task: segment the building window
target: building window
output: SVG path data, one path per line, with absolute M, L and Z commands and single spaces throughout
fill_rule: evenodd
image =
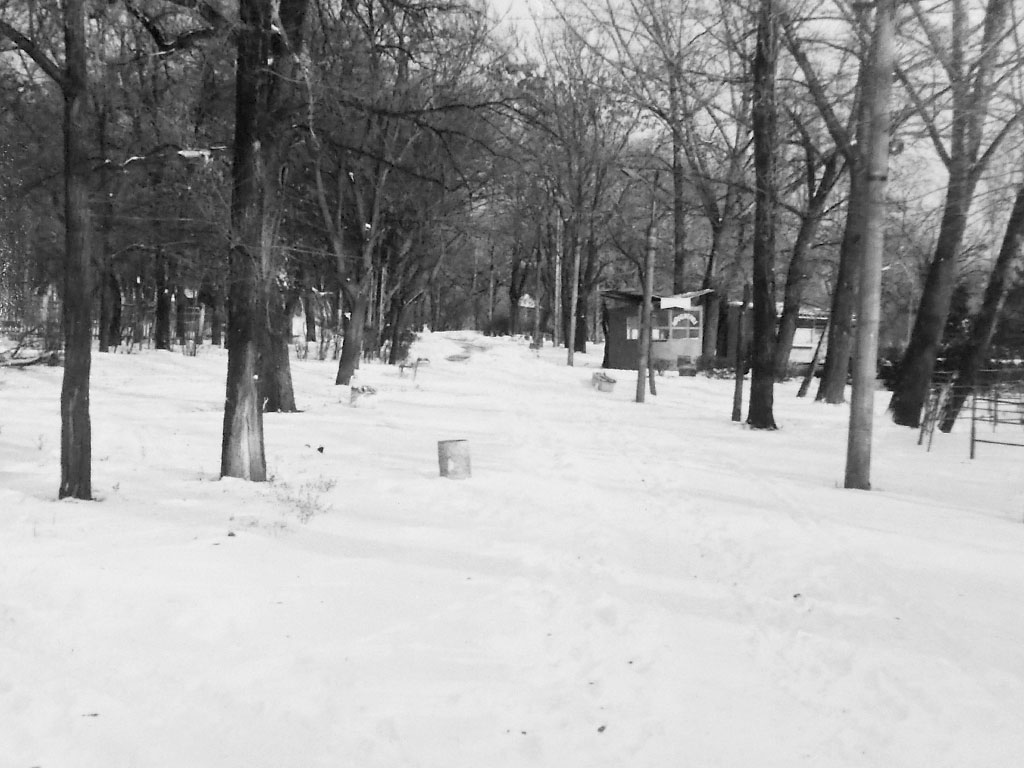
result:
M 700 337 L 700 320 L 699 311 L 691 309 L 678 309 L 673 311 L 674 313 L 671 320 L 671 331 L 673 339 L 695 339 Z
M 682 309 L 673 308 L 652 311 L 652 342 L 687 339 L 698 339 L 700 335 L 700 309 Z M 626 339 L 631 340 L 640 340 L 640 324 L 638 315 L 626 317 Z

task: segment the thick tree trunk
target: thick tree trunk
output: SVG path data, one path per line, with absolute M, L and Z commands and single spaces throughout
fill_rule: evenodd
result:
M 232 249 L 230 269 L 233 279 L 229 290 L 227 336 L 228 360 L 221 460 L 221 475 L 259 482 L 266 480 L 266 466 L 263 437 L 263 412 L 258 385 L 259 363 L 259 347 L 256 331 L 260 325 L 254 287 L 257 277 L 256 265 L 251 255 L 240 246 Z
M 239 0 L 240 27 L 234 32 L 237 43 L 235 129 L 232 174 L 231 228 L 232 244 L 229 267 L 228 310 L 228 375 L 222 443 L 221 475 L 256 481 L 267 479 L 261 399 L 257 378 L 266 335 L 266 295 L 278 267 L 275 262 L 276 222 L 280 200 L 281 173 L 288 123 L 287 90 L 295 79 L 294 62 L 302 56 L 303 30 L 308 0 Z M 283 375 L 291 369 L 277 369 L 276 375 Z
M 1000 250 L 987 284 L 982 305 L 971 325 L 969 349 L 970 353 L 964 357 L 957 373 L 953 390 L 943 412 L 940 430 L 948 433 L 953 427 L 966 399 L 975 385 L 978 373 L 988 362 L 991 344 L 1008 292 L 1018 280 L 1021 249 L 1024 244 L 1024 186 L 1020 186 L 1006 229 Z
M 170 349 L 171 339 L 171 295 L 168 280 L 168 268 L 167 259 L 162 250 L 158 248 L 155 258 L 155 281 L 156 295 L 154 325 L 154 345 L 156 349 L 165 350 Z
M 753 313 L 754 329 L 751 386 L 747 423 L 755 429 L 777 429 L 773 413 L 774 381 L 774 356 L 776 325 L 774 265 L 776 204 L 775 193 L 777 126 L 775 94 L 775 78 L 778 50 L 778 29 L 773 0 L 761 0 L 758 23 L 756 48 L 752 68 L 753 82 L 752 125 L 754 140 L 754 161 L 756 185 L 755 200 L 755 226 L 753 250 Z
M 589 314 L 587 297 L 584 294 L 577 304 L 576 319 L 574 338 L 574 348 L 575 352 L 586 354 L 587 351 L 588 331 Z
M 895 424 L 912 427 L 919 427 L 921 410 L 926 399 L 949 310 L 956 277 L 957 257 L 966 227 L 974 186 L 965 169 L 951 177 L 936 247 L 936 252 L 928 272 L 910 341 L 900 364 L 898 380 L 889 405 Z
M 237 33 L 236 100 L 236 117 L 232 171 L 233 191 L 231 203 L 232 245 L 229 266 L 226 397 L 222 439 L 221 475 L 256 481 L 267 480 L 263 432 L 262 403 L 258 385 L 260 336 L 263 326 L 261 295 L 266 279 L 260 264 L 264 220 L 262 207 L 266 171 L 262 164 L 260 122 L 267 87 L 265 63 L 272 55 L 270 48 L 270 3 L 266 0 L 240 0 L 241 26 Z
M 264 337 L 261 344 L 260 373 L 260 390 L 265 412 L 293 413 L 297 411 L 290 368 L 291 318 L 298 298 L 296 294 L 286 299 L 277 287 L 271 287 L 268 292 L 266 307 Z
M 100 299 L 99 337 L 99 352 L 108 352 L 112 346 L 119 346 L 121 334 L 121 304 L 122 300 L 119 281 L 116 274 L 111 268 L 106 267 L 101 278 Z
M 358 366 L 362 350 L 365 328 L 369 305 L 369 300 L 364 287 L 361 286 L 352 292 L 347 291 L 345 296 L 349 311 L 349 321 L 344 337 L 339 367 L 335 383 L 339 385 L 350 385 L 353 376 Z
M 955 283 L 957 262 L 977 181 L 1014 123 L 1004 123 L 983 153 L 982 146 L 1002 53 L 1000 44 L 1013 4 L 1010 0 L 990 0 L 986 5 L 984 20 L 978 28 L 983 30 L 977 57 L 972 61 L 967 60 L 966 52 L 970 30 L 970 13 L 966 3 L 959 0 L 952 4 L 951 36 L 941 53 L 947 56 L 952 102 L 949 148 L 940 150 L 949 175 L 945 204 L 934 257 L 929 269 L 910 341 L 900 364 L 899 375 L 890 405 L 893 421 L 900 425 L 917 427 L 930 384 L 948 315 Z M 931 135 L 938 146 L 938 129 L 930 122 Z
M 305 333 L 307 342 L 317 342 L 317 324 L 318 308 L 315 296 L 312 291 L 307 291 L 304 296 L 303 303 L 305 322 Z
M 65 232 L 63 315 L 65 337 L 65 362 L 61 395 L 61 465 L 60 498 L 91 499 L 91 427 L 89 401 L 92 333 L 91 307 L 90 219 L 88 198 L 89 159 L 84 140 L 86 129 L 84 112 L 87 92 L 87 68 L 85 38 L 85 12 L 83 0 L 66 0 L 64 22 L 66 61 L 64 92 Z

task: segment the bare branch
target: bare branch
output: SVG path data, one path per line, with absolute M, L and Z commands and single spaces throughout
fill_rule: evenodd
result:
M 53 60 L 33 41 L 5 21 L 0 20 L 0 36 L 6 37 L 19 49 L 27 55 L 64 91 L 70 85 L 63 69 Z
M 905 72 L 900 66 L 895 66 L 895 74 L 906 90 L 917 113 L 921 119 L 939 157 L 947 168 L 952 164 L 952 158 L 936 125 L 934 117 L 927 112 L 925 103 Z

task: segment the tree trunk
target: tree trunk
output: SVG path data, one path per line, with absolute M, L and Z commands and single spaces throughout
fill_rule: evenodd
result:
M 574 337 L 574 346 L 575 352 L 585 354 L 587 350 L 589 313 L 587 297 L 584 295 L 581 300 L 577 302 L 576 319 L 576 323 Z
M 946 165 L 949 177 L 946 198 L 935 252 L 926 280 L 910 341 L 901 361 L 898 378 L 890 404 L 893 421 L 899 425 L 917 427 L 930 384 L 943 333 L 948 317 L 955 282 L 957 262 L 977 182 L 1001 141 L 1006 137 L 1014 123 L 1006 122 L 996 130 L 988 148 L 982 153 L 982 141 L 986 133 L 989 109 L 998 79 L 1004 76 L 998 69 L 1002 61 L 1000 44 L 1013 4 L 1008 0 L 990 0 L 986 5 L 978 57 L 969 62 L 965 54 L 971 21 L 967 4 L 959 0 L 952 4 L 951 36 L 941 53 L 947 56 L 952 102 L 949 149 L 940 146 L 938 130 L 927 113 L 922 115 Z
M 570 288 L 568 312 L 569 318 L 569 328 L 566 336 L 567 358 L 567 366 L 574 366 L 574 355 L 577 345 L 577 331 L 582 328 L 585 336 L 585 322 L 581 326 L 578 321 L 578 310 L 580 290 L 581 255 L 581 244 L 577 235 L 574 239 L 572 267 L 570 277 Z
M 718 337 L 719 333 L 721 309 L 721 299 L 717 291 L 704 296 L 704 333 L 702 341 L 702 358 L 704 367 L 712 367 L 717 356 Z
M 1019 270 L 1021 248 L 1024 243 L 1024 184 L 1018 190 L 999 253 L 987 284 L 982 305 L 971 325 L 970 333 L 969 354 L 964 357 L 958 370 L 953 389 L 943 412 L 940 430 L 947 433 L 951 430 L 968 395 L 973 389 L 979 372 L 988 361 L 991 344 L 1007 295 Z
M 344 337 L 339 367 L 335 383 L 339 385 L 350 385 L 353 376 L 358 366 L 363 344 L 364 333 L 369 305 L 369 298 L 366 294 L 366 286 L 359 286 L 354 290 L 345 290 L 345 297 L 349 310 L 349 321 Z
M 895 424 L 917 428 L 920 424 L 920 414 L 927 395 L 950 306 L 956 275 L 957 257 L 966 227 L 968 213 L 975 185 L 968 179 L 966 169 L 959 172 L 952 170 L 934 257 L 928 272 L 910 341 L 900 364 L 898 380 L 889 405 Z
M 803 299 L 803 291 L 809 276 L 807 263 L 811 244 L 816 233 L 820 219 L 812 219 L 806 216 L 802 220 L 793 248 L 784 294 L 782 314 L 778 326 L 778 333 L 775 352 L 775 377 L 778 382 L 783 380 L 789 375 L 789 361 Z
M 232 245 L 229 266 L 226 397 L 222 439 L 221 475 L 259 482 L 267 479 L 263 431 L 262 404 L 258 385 L 259 365 L 259 336 L 263 326 L 261 287 L 266 279 L 260 268 L 263 221 L 264 170 L 261 154 L 260 118 L 267 90 L 265 63 L 271 55 L 269 44 L 269 3 L 265 0 L 240 0 L 241 26 L 237 32 L 236 117 L 232 171 L 233 191 L 231 203 Z
M 841 245 L 837 277 L 832 299 L 827 352 L 816 400 L 832 404 L 845 403 L 845 390 L 849 373 L 854 337 L 854 317 L 858 294 L 860 274 L 860 267 L 866 212 L 866 180 L 864 176 L 863 163 L 857 161 L 850 163 L 850 188 L 845 229 Z
M 224 303 L 223 297 L 219 288 L 216 288 L 212 295 L 212 301 L 210 305 L 211 313 L 211 341 L 212 345 L 220 347 L 222 343 L 223 329 Z
M 676 67 L 672 67 L 669 74 L 672 151 L 673 223 L 673 292 L 677 294 L 685 292 L 686 278 L 686 255 L 685 251 L 686 231 L 686 168 L 684 162 L 684 128 L 682 122 L 681 86 L 679 74 Z
M 64 90 L 65 237 L 63 313 L 65 340 L 65 362 L 61 395 L 61 467 L 60 498 L 91 499 L 91 427 L 89 401 L 92 332 L 91 307 L 90 218 L 88 199 L 89 158 L 84 139 L 86 133 L 87 59 L 85 39 L 85 9 L 83 0 L 66 0 L 64 19 L 66 62 Z
M 535 291 L 532 336 L 533 334 L 533 344 L 539 348 L 543 343 L 542 334 L 541 295 L 543 291 L 542 270 L 542 249 L 538 246 L 536 250 L 535 279 Z
M 290 369 L 291 318 L 298 298 L 295 293 L 286 299 L 275 285 L 269 289 L 266 304 L 264 336 L 261 344 L 260 375 L 260 389 L 264 412 L 274 412 L 293 413 L 297 411 Z
M 275 251 L 281 179 L 289 119 L 287 99 L 289 84 L 296 80 L 295 62 L 303 56 L 303 31 L 308 0 L 239 0 L 239 26 L 235 31 L 237 46 L 234 152 L 232 166 L 231 239 L 228 298 L 228 366 L 222 448 L 221 474 L 258 482 L 267 479 L 261 400 L 257 377 L 260 372 L 260 345 L 266 340 L 266 297 L 277 268 Z M 277 368 L 276 375 L 290 375 L 290 368 Z
M 802 216 L 791 257 L 784 294 L 782 315 L 779 324 L 776 352 L 775 374 L 777 380 L 782 380 L 788 375 L 790 354 L 802 304 L 804 289 L 809 278 L 809 255 L 818 231 L 830 193 L 842 172 L 837 155 L 833 155 L 827 160 L 821 176 L 816 185 L 812 182 L 809 189 L 807 207 Z M 813 154 L 809 152 L 808 163 L 812 162 Z
M 556 347 L 565 341 L 564 331 L 562 327 L 563 315 L 562 303 L 563 299 L 563 287 L 562 250 L 564 235 L 564 225 L 560 212 L 556 210 L 556 234 L 553 251 L 554 265 L 553 290 L 554 292 L 552 304 L 553 318 L 553 342 Z
M 119 345 L 121 333 L 121 296 L 120 285 L 115 272 L 108 265 L 103 272 L 100 293 L 99 352 L 108 352 L 111 346 L 115 347 Z
M 645 394 L 651 366 L 650 356 L 652 331 L 652 309 L 656 247 L 656 205 L 657 173 L 651 187 L 650 219 L 648 223 L 645 241 L 645 249 L 639 346 L 638 371 L 635 400 L 638 404 L 645 402 Z
M 167 259 L 162 249 L 158 249 L 155 258 L 155 276 L 156 298 L 154 325 L 154 345 L 156 349 L 165 350 L 170 350 L 171 318 L 171 297 L 168 281 L 168 268 Z
M 186 341 L 187 328 L 186 323 L 186 311 L 188 307 L 188 300 L 184 291 L 179 285 L 174 291 L 175 321 L 175 337 L 177 342 L 180 346 L 184 346 Z
M 869 62 L 871 69 L 861 117 L 867 124 L 863 131 L 869 138 L 866 148 L 858 149 L 866 154 L 866 208 L 864 242 L 860 279 L 856 353 L 849 422 L 847 455 L 844 486 L 851 489 L 870 490 L 871 456 L 881 303 L 881 284 L 885 234 L 886 194 L 889 157 L 890 125 L 890 99 L 895 52 L 895 0 L 877 0 L 875 26 Z
M 742 419 L 743 381 L 745 376 L 746 354 L 746 335 L 744 331 L 744 317 L 747 307 L 750 302 L 750 286 L 746 285 L 743 291 L 742 300 L 738 307 L 731 308 L 729 315 L 729 322 L 731 343 L 728 350 L 733 353 L 734 369 L 734 388 L 731 420 L 739 423 Z
M 221 475 L 259 482 L 266 480 L 266 464 L 264 451 L 262 405 L 258 388 L 259 352 L 256 330 L 259 326 L 258 310 L 253 289 L 257 277 L 255 259 L 241 247 L 232 248 L 230 271 L 233 279 L 229 290 L 227 336 L 228 359 L 221 461 Z
M 778 30 L 773 0 L 761 0 L 757 30 L 756 48 L 752 67 L 753 85 L 752 118 L 756 188 L 755 195 L 755 226 L 753 250 L 753 313 L 754 327 L 751 386 L 747 423 L 755 429 L 777 429 L 773 414 L 774 378 L 774 353 L 776 326 L 774 265 L 776 200 L 775 195 L 777 124 L 775 93 L 775 76 L 778 53 Z
M 312 291 L 306 291 L 303 301 L 303 305 L 305 322 L 305 334 L 307 342 L 317 342 L 317 326 L 318 306 L 315 295 Z

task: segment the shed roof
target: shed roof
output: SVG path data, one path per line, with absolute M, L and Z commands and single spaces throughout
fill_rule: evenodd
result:
M 664 299 L 668 305 L 669 300 L 676 300 L 671 302 L 671 306 L 687 306 L 694 299 L 712 292 L 712 288 L 695 291 L 668 296 L 652 295 L 652 301 L 660 306 Z M 639 304 L 643 302 L 643 294 L 640 292 L 620 290 L 606 290 L 601 293 L 603 298 L 614 301 Z

